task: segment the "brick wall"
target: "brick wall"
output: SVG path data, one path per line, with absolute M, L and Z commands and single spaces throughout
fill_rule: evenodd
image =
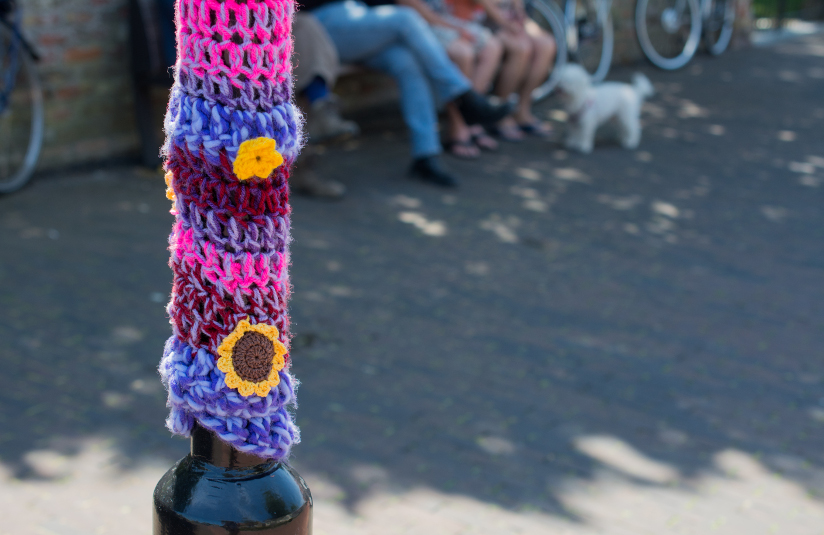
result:
M 134 126 L 129 68 L 127 15 L 126 0 L 25 0 L 18 3 L 23 6 L 25 31 L 35 44 L 43 59 L 38 66 L 46 95 L 44 147 L 38 168 L 42 169 L 121 156 L 134 153 L 138 144 Z

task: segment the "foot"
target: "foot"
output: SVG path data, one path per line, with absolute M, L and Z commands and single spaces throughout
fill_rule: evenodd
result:
M 464 159 L 477 159 L 480 155 L 480 148 L 474 143 L 472 139 L 460 140 L 454 139 L 444 143 L 444 149 L 453 156 Z
M 527 122 L 519 122 L 518 126 L 523 133 L 536 137 L 543 138 L 549 138 L 553 131 L 551 126 L 546 123 L 537 119 Z
M 512 117 L 507 117 L 495 126 L 492 130 L 494 135 L 505 141 L 514 142 L 522 141 L 525 137 L 525 135 L 520 128 L 516 121 Z
M 485 97 L 473 90 L 469 90 L 455 99 L 455 103 L 464 119 L 468 124 L 490 124 L 498 121 L 507 115 L 512 111 L 512 105 L 509 103 L 494 103 Z
M 439 158 L 436 156 L 430 156 L 419 158 L 414 160 L 409 172 L 414 178 L 443 187 L 454 188 L 459 184 L 457 179 L 442 168 Z
M 359 127 L 355 122 L 346 120 L 341 117 L 339 113 L 336 96 L 330 94 L 328 97 L 314 102 L 310 107 L 307 114 L 307 130 L 309 137 L 313 142 L 317 142 L 342 137 L 355 136 L 360 133 Z
M 476 125 L 470 128 L 471 141 L 480 149 L 483 151 L 488 151 L 493 152 L 499 150 L 499 143 L 487 133 L 483 127 L 479 125 Z
M 319 178 L 313 170 L 305 167 L 297 166 L 296 165 L 289 180 L 292 191 L 296 193 L 317 198 L 334 199 L 338 199 L 342 198 L 346 190 L 345 186 L 337 181 Z

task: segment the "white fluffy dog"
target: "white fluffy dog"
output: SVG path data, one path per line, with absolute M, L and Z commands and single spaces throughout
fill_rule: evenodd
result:
M 609 82 L 593 85 L 590 76 L 579 64 L 567 64 L 561 70 L 558 87 L 565 109 L 569 116 L 568 123 L 570 129 L 566 141 L 567 148 L 586 153 L 592 152 L 597 128 L 611 119 L 616 119 L 619 126 L 621 146 L 630 149 L 638 148 L 641 136 L 640 113 L 643 101 L 654 93 L 653 88 L 647 77 L 639 73 L 634 74 L 632 84 Z

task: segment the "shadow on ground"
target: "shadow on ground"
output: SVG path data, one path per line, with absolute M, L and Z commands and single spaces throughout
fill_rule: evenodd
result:
M 720 451 L 737 450 L 756 455 L 764 465 L 817 495 L 824 490 L 824 401 L 822 397 L 824 330 L 824 218 L 821 211 L 824 182 L 822 38 L 812 37 L 771 49 L 732 52 L 719 59 L 700 58 L 678 74 L 647 71 L 660 93 L 647 105 L 645 140 L 637 153 L 606 146 L 588 158 L 566 153 L 557 145 L 532 140 L 474 162 L 453 163 L 465 176 L 463 189 L 449 194 L 404 179 L 398 163 L 406 160 L 402 131 L 373 127 L 361 141 L 327 148 L 320 169 L 350 186 L 350 196 L 340 204 L 294 199 L 293 283 L 294 371 L 302 381 L 298 417 L 304 437 L 293 458 L 301 469 L 322 475 L 344 490 L 340 500 L 352 507 L 380 484 L 399 489 L 426 486 L 518 510 L 531 509 L 574 518 L 558 498 L 565 484 L 607 469 L 639 486 L 689 486 L 694 477 L 718 471 L 713 459 Z M 3 372 L 0 382 L 0 459 L 20 478 L 51 478 L 37 468 L 37 452 L 51 450 L 71 455 L 89 437 L 110 437 L 124 471 L 147 459 L 177 459 L 188 447 L 164 430 L 164 395 L 155 371 L 168 330 L 162 305 L 172 285 L 164 245 L 171 222 L 160 176 L 117 167 L 59 179 L 44 178 L 18 195 L 0 199 L 0 329 Z M 561 129 L 564 116 L 545 107 Z M 616 69 L 615 77 L 627 79 L 632 71 Z

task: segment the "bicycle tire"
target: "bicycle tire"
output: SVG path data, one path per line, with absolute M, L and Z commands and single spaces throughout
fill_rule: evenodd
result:
M 705 0 L 707 5 L 703 21 L 703 34 L 706 47 L 710 54 L 716 56 L 722 54 L 727 48 L 730 42 L 733 33 L 735 18 L 735 2 L 731 0 Z
M 668 70 L 676 70 L 687 64 L 693 57 L 701 40 L 702 24 L 700 6 L 698 0 L 638 0 L 636 7 L 636 31 L 640 47 L 650 62 L 661 69 Z M 685 6 L 689 9 L 689 17 L 687 21 L 682 21 L 683 17 L 677 7 L 680 2 L 685 2 Z M 684 44 L 677 44 L 670 49 L 674 54 L 666 55 L 662 50 L 667 40 L 674 42 L 680 41 Z M 687 37 L 683 40 L 683 32 L 684 22 L 689 23 Z M 676 7 L 667 7 L 660 10 L 660 4 L 676 4 Z M 650 1 L 655 3 L 655 9 L 649 12 Z M 659 41 L 657 46 L 653 44 L 651 34 Z
M 532 99 L 536 102 L 548 97 L 558 83 L 561 69 L 567 62 L 567 51 L 565 31 L 562 17 L 558 14 L 561 10 L 544 0 L 526 0 L 525 7 L 529 18 L 554 37 L 556 44 L 556 57 L 554 65 L 547 79 L 532 92 Z
M 44 130 L 44 109 L 42 85 L 33 61 L 26 53 L 19 49 L 17 52 L 20 63 L 15 80 L 15 89 L 10 98 L 7 109 L 0 114 L 0 193 L 9 193 L 19 190 L 30 180 L 36 166 L 42 146 Z M 3 139 L 4 132 L 10 134 L 12 138 L 18 138 L 24 140 L 25 146 L 13 147 L 11 139 Z M 28 136 L 20 135 L 23 128 L 30 129 Z M 8 38 L 9 31 L 2 29 L 7 34 L 2 37 Z
M 611 13 L 611 2 L 607 0 L 580 0 L 574 3 L 576 12 L 567 17 L 567 32 L 574 30 L 577 36 L 574 45 L 568 44 L 571 58 L 585 68 L 590 74 L 594 83 L 598 83 L 604 80 L 610 70 L 614 45 L 614 31 Z M 574 26 L 570 29 L 569 24 L 570 20 L 574 21 Z

